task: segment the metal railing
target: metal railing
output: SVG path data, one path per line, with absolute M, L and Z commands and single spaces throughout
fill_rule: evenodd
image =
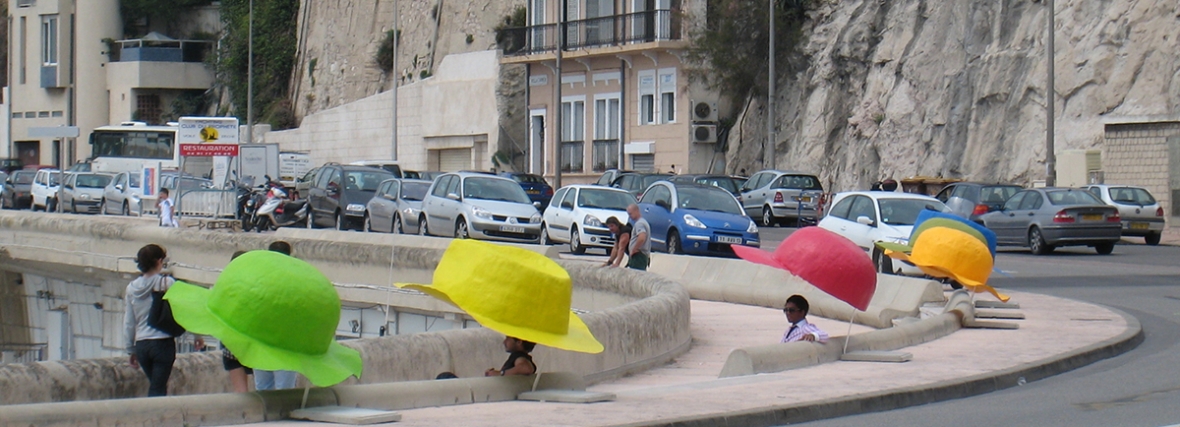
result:
M 31 363 L 45 360 L 46 354 L 47 344 L 41 343 L 37 344 L 0 344 L 0 365 L 11 363 Z
M 181 216 L 220 218 L 231 218 L 236 215 L 237 189 L 218 190 L 214 189 L 183 190 L 177 198 L 176 207 Z
M 565 39 L 564 50 L 574 49 L 681 39 L 682 27 L 681 14 L 676 10 L 663 9 L 564 22 Z M 501 32 L 500 45 L 506 55 L 525 55 L 557 50 L 557 23 L 506 29 Z

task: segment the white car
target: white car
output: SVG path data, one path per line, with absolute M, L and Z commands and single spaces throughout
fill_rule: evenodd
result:
M 572 253 L 581 254 L 589 247 L 605 248 L 609 252 L 615 243 L 615 239 L 605 224 L 608 218 L 615 217 L 625 225 L 629 220 L 626 210 L 627 206 L 637 203 L 636 197 L 624 190 L 594 185 L 569 185 L 558 190 L 544 211 L 541 234 L 541 244 L 568 243 Z
M 58 170 L 54 169 L 41 169 L 36 172 L 34 180 L 31 186 L 32 202 L 32 210 L 43 209 L 41 210 L 52 211 L 56 209 L 56 198 L 60 185 L 62 173 Z
M 928 209 L 950 214 L 949 208 L 939 200 L 923 195 L 905 193 L 878 191 L 841 192 L 834 197 L 832 207 L 817 226 L 844 236 L 871 255 L 873 261 L 879 272 L 890 274 L 901 274 L 919 276 L 924 275 L 918 268 L 907 263 L 894 263 L 876 247 L 875 242 L 907 243 L 915 221 L 919 213 Z
M 1147 245 L 1158 245 L 1165 226 L 1164 212 L 1163 208 L 1153 196 L 1143 187 L 1124 185 L 1090 185 L 1083 188 L 1090 192 L 1105 203 L 1118 208 L 1122 224 L 1122 236 L 1143 236 Z

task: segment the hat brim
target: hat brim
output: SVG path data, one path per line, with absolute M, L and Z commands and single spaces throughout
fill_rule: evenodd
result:
M 570 312 L 566 334 L 558 334 L 506 324 L 486 316 L 482 313 L 468 311 L 454 302 L 447 294 L 429 285 L 419 284 L 397 283 L 397 287 L 417 290 L 465 311 L 484 327 L 506 335 L 550 347 L 572 351 L 587 353 L 601 353 L 604 349 L 603 345 L 596 339 L 585 324 L 574 312 Z
M 210 335 L 219 339 L 245 366 L 263 370 L 292 370 L 301 373 L 313 384 L 319 387 L 325 387 L 337 384 L 352 376 L 360 377 L 363 366 L 359 351 L 343 346 L 334 340 L 330 343 L 327 352 L 321 355 L 308 355 L 274 347 L 233 328 L 207 308 L 211 293 L 210 289 L 177 281 L 166 293 L 165 299 L 169 301 L 175 320 L 187 330 L 196 334 Z
M 737 256 L 747 261 L 780 269 L 787 270 L 787 268 L 776 259 L 774 258 L 774 254 L 757 248 L 739 245 L 732 245 L 731 247 Z
M 903 244 L 891 242 L 875 242 L 876 246 L 884 250 L 886 255 L 889 255 L 891 252 L 896 253 L 907 254 L 911 253 L 913 249 L 912 245 L 907 244 Z

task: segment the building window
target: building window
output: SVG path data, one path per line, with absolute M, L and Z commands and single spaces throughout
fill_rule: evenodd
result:
M 18 119 L 23 117 L 23 114 L 20 112 L 13 112 L 12 114 L 11 112 L 11 117 L 15 119 Z
M 19 50 L 19 84 L 26 84 L 26 68 L 27 46 L 27 24 L 26 17 L 21 16 L 20 21 Z
M 582 172 L 584 168 L 583 144 L 585 137 L 584 126 L 585 122 L 584 101 L 571 101 L 562 103 L 561 145 L 560 150 L 562 172 Z
M 52 111 L 51 113 L 51 117 L 58 118 L 63 117 L 63 111 L 57 110 L 59 111 Z
M 660 69 L 658 87 L 660 94 L 660 111 L 661 123 L 676 123 L 676 69 Z
M 620 109 L 620 100 L 616 96 L 611 98 L 597 99 L 595 103 L 595 123 L 593 149 L 593 172 L 602 172 L 608 169 L 618 169 L 618 158 L 619 136 L 621 124 Z
M 159 96 L 154 94 L 137 95 L 137 108 L 134 120 L 143 121 L 149 123 L 160 123 L 161 112 L 162 113 Z
M 646 125 L 656 123 L 655 101 L 656 87 L 656 78 L 654 70 L 647 70 L 638 72 L 639 90 L 639 125 Z
M 28 119 L 35 118 L 36 118 L 36 112 L 30 111 L 24 113 L 24 118 Z
M 38 114 L 38 118 L 46 118 L 50 117 L 50 112 L 48 111 L 40 111 Z
M 58 64 L 58 15 L 46 15 L 42 17 L 42 57 L 44 66 L 54 66 Z

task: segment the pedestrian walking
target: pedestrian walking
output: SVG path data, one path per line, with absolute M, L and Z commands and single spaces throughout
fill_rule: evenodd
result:
M 167 395 L 167 385 L 176 355 L 176 344 L 173 336 L 150 325 L 148 319 L 152 310 L 153 292 L 166 292 L 172 285 L 175 280 L 161 273 L 167 262 L 167 254 L 163 248 L 155 244 L 150 244 L 141 248 L 137 253 L 136 262 L 141 275 L 129 283 L 125 290 L 124 303 L 125 314 L 124 327 L 125 347 L 130 356 L 130 365 L 134 368 L 142 368 L 149 380 L 149 397 Z
M 175 215 L 175 208 L 173 202 L 169 197 L 170 193 L 167 187 L 159 190 L 159 199 L 156 205 L 161 227 L 178 227 L 178 222 Z

